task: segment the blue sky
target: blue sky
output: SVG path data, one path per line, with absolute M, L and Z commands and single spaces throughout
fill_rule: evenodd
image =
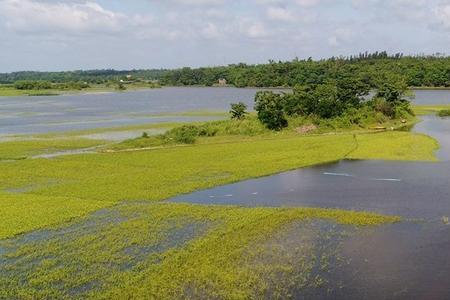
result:
M 408 54 L 446 52 L 450 45 L 450 0 L 235 0 L 18 0 L 0 0 L 0 72 L 23 70 L 64 70 L 106 68 L 126 69 L 137 68 L 171 68 L 185 66 L 208 66 L 242 62 L 251 63 L 262 63 L 270 59 L 283 60 L 312 57 L 317 58 L 354 54 L 364 51 L 386 50 L 390 52 L 402 52 Z

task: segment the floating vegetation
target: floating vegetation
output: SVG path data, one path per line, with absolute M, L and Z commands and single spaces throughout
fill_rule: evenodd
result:
M 292 293 L 299 293 L 305 288 L 318 287 L 325 282 L 329 267 L 337 254 L 335 244 L 345 226 L 365 226 L 396 222 L 399 218 L 359 212 L 309 208 L 284 209 L 280 208 L 248 208 L 141 202 L 127 202 L 108 209 L 104 209 L 87 217 L 56 229 L 37 231 L 0 242 L 0 298 L 20 297 L 25 298 L 97 298 L 101 299 L 122 298 L 226 298 L 243 299 L 263 297 L 275 297 Z

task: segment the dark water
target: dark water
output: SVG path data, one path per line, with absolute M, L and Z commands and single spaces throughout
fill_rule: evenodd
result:
M 211 118 L 170 116 L 154 116 L 158 114 L 205 110 L 228 110 L 231 103 L 241 101 L 247 104 L 250 108 L 253 107 L 254 95 L 259 89 L 217 88 L 168 88 L 120 93 L 90 94 L 32 97 L 0 97 L 0 135 L 17 134 L 27 134 L 86 129 L 135 124 L 180 121 L 206 120 Z M 421 104 L 441 104 L 450 102 L 450 91 L 418 90 L 414 102 Z
M 251 106 L 257 89 L 213 88 L 164 88 L 122 93 L 91 94 L 42 97 L 0 97 L 0 135 L 13 134 L 26 134 L 85 129 L 135 124 L 180 121 L 207 120 L 212 118 L 169 116 L 154 116 L 158 114 L 205 110 L 218 111 L 229 110 L 230 103 L 242 101 Z
M 437 154 L 442 161 L 438 163 L 371 161 L 345 161 L 298 170 L 267 177 L 242 182 L 177 197 L 170 201 L 209 204 L 230 204 L 246 206 L 305 206 L 359 210 L 400 216 L 404 219 L 401 223 L 357 231 L 342 243 L 341 248 L 344 264 L 335 267 L 328 284 L 322 289 L 308 294 L 307 299 L 450 299 L 450 227 L 444 217 L 450 217 L 450 118 L 444 119 L 428 116 L 414 130 L 432 135 L 440 141 L 441 148 Z M 300 291 L 297 298 L 305 298 Z

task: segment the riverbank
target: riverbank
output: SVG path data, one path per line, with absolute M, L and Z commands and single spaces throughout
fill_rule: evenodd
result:
M 125 87 L 126 89 L 122 91 L 116 89 L 115 85 L 110 85 L 110 86 L 102 84 L 97 85 L 93 85 L 90 87 L 78 90 L 78 89 L 70 90 L 72 89 L 63 89 L 65 90 L 57 89 L 33 90 L 23 90 L 17 89 L 11 85 L 0 85 L 0 97 L 28 96 L 51 96 L 68 95 L 99 94 L 121 92 L 129 92 L 145 90 L 150 90 L 156 88 L 160 88 L 159 86 L 157 87 L 146 84 L 136 83 L 138 84 L 126 84 Z

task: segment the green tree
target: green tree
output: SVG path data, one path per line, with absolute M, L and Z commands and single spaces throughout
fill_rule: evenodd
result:
M 270 91 L 261 91 L 256 94 L 255 99 L 255 110 L 257 111 L 258 119 L 268 128 L 274 130 L 280 130 L 288 125 L 284 112 L 284 106 L 283 99 L 282 95 L 274 93 Z
M 241 120 L 245 118 L 245 116 L 249 113 L 245 110 L 247 110 L 247 105 L 242 102 L 238 102 L 240 103 L 232 103 L 231 106 L 230 115 L 231 113 L 231 119 Z

